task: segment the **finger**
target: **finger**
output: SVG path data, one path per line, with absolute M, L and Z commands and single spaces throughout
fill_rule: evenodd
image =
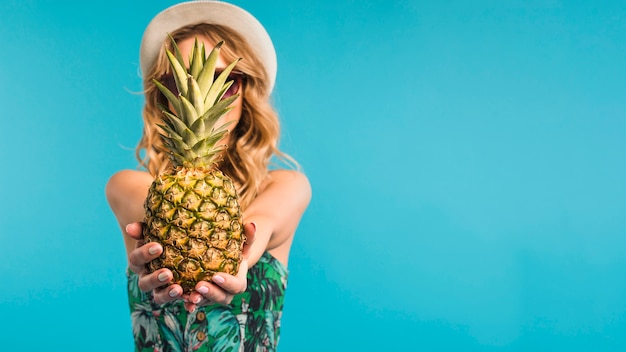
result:
M 129 266 L 128 266 L 131 271 L 139 275 L 143 274 L 146 270 L 146 269 L 145 265 L 138 266 L 133 264 L 129 262 Z
M 140 276 L 138 283 L 140 289 L 145 292 L 151 291 L 161 287 L 167 285 L 172 281 L 173 277 L 172 273 L 169 269 L 163 268 L 152 273 Z
M 125 229 L 127 234 L 131 237 L 137 240 L 142 240 L 143 236 L 142 232 L 143 224 L 139 222 L 134 222 L 129 224 L 125 227 Z
M 243 247 L 243 257 L 247 257 L 249 253 L 249 250 L 255 239 L 256 231 L 256 225 L 253 221 L 244 225 L 244 231 L 246 238 L 246 240 Z
M 229 274 L 223 273 L 218 273 L 214 275 L 211 281 L 229 293 L 234 294 L 242 293 L 246 290 L 247 286 L 247 280 L 248 264 L 247 259 L 243 259 L 240 265 L 238 274 L 235 276 Z
M 247 284 L 247 279 L 248 267 L 248 263 L 247 259 L 243 259 L 240 265 L 239 270 L 236 277 L 243 280 L 244 284 L 245 284 L 242 292 L 246 290 Z
M 193 313 L 197 308 L 197 305 L 192 303 L 186 302 L 184 302 L 184 303 L 185 311 L 186 309 L 189 313 Z
M 187 299 L 187 302 L 191 304 L 194 304 L 199 305 L 204 299 L 204 301 L 208 301 L 209 300 L 200 293 L 195 291 L 194 291 L 190 293 Z
M 158 289 L 153 291 L 153 298 L 156 303 L 161 304 L 167 303 L 182 298 L 183 291 L 181 285 L 173 284 L 163 289 Z
M 195 288 L 196 292 L 192 292 L 190 295 L 190 303 L 193 303 L 197 305 L 201 304 L 201 302 L 212 302 L 224 305 L 228 305 L 232 300 L 234 295 L 226 291 L 220 287 L 214 284 L 204 281 L 202 281 L 197 284 Z
M 189 312 L 192 313 L 197 309 L 199 305 L 203 300 L 202 298 L 198 299 L 193 299 L 193 303 L 192 301 L 191 294 L 183 294 L 181 298 L 183 301 L 184 308 Z
M 143 272 L 145 264 L 151 261 L 160 256 L 163 251 L 162 247 L 159 243 L 153 242 L 141 246 L 131 251 L 128 258 L 130 267 L 133 272 L 139 273 Z
M 213 302 L 205 297 L 199 293 L 195 291 L 193 291 L 186 297 L 185 302 L 185 307 L 188 311 L 193 312 L 196 308 L 201 307 L 207 306 L 213 303 Z M 223 302 L 218 302 L 216 303 L 226 304 L 230 303 L 230 300 L 232 300 L 232 296 L 229 301 L 224 294 Z M 215 288 L 218 290 L 220 288 Z M 185 296 L 182 297 L 185 298 Z

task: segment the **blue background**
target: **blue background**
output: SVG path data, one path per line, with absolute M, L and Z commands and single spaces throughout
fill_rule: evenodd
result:
M 420 351 L 617 351 L 626 349 L 626 186 L 626 5 L 620 1 L 477 1 L 235 0 L 266 24 L 279 56 L 279 74 L 274 98 L 284 125 L 281 146 L 301 163 L 310 178 L 315 193 L 294 242 L 281 342 L 281 351 Z M 125 289 L 125 257 L 121 235 L 103 194 L 108 177 L 119 169 L 135 167 L 134 148 L 140 136 L 142 99 L 137 56 L 142 32 L 149 19 L 175 1 L 85 1 L 3 0 L 0 4 L 0 118 L 2 122 L 0 190 L 0 309 L 2 348 L 8 351 L 130 350 L 132 345 Z

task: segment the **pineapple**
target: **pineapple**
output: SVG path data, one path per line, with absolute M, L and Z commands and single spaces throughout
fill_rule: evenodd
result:
M 145 203 L 145 218 L 144 237 L 146 242 L 159 242 L 164 250 L 161 256 L 147 264 L 149 273 L 165 266 L 173 273 L 173 282 L 181 285 L 184 293 L 191 293 L 199 280 L 210 281 L 215 272 L 224 272 L 235 275 L 239 269 L 245 237 L 237 192 L 233 181 L 217 168 L 220 155 L 226 147 L 217 144 L 228 131 L 226 125 L 216 126 L 217 121 L 231 109 L 230 105 L 237 99 L 238 94 L 222 99 L 223 95 L 233 82 L 226 82 L 227 77 L 239 60 L 232 62 L 218 77 L 214 78 L 216 62 L 223 42 L 218 43 L 207 57 L 203 43 L 196 38 L 189 58 L 190 64 L 187 70 L 179 48 L 171 37 L 175 53 L 166 51 L 179 94 L 175 94 L 156 79 L 155 84 L 168 100 L 170 106 L 162 106 L 163 115 L 162 138 L 172 161 L 172 168 L 156 177 L 149 190 Z

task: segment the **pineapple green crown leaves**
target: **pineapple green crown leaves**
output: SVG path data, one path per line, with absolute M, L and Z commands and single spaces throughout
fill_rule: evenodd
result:
M 166 52 L 179 94 L 175 94 L 156 79 L 152 80 L 156 86 L 166 98 L 170 106 L 160 105 L 163 115 L 163 124 L 158 124 L 164 131 L 161 136 L 175 167 L 181 166 L 191 168 L 205 168 L 210 167 L 217 163 L 218 156 L 226 147 L 216 145 L 228 132 L 228 123 L 217 126 L 218 120 L 232 109 L 231 105 L 238 98 L 238 94 L 222 99 L 225 93 L 234 82 L 227 80 L 228 76 L 240 59 L 233 61 L 215 78 L 216 65 L 220 50 L 224 42 L 220 40 L 207 57 L 204 44 L 195 38 L 189 58 L 189 68 L 187 68 L 179 48 L 174 39 L 170 36 L 174 52 Z

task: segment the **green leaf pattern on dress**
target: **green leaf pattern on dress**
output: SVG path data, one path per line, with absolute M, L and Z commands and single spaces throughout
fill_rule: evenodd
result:
M 143 292 L 138 288 L 138 276 L 128 269 L 128 296 L 131 313 L 132 331 L 135 342 L 135 351 L 144 352 L 169 352 L 214 351 L 224 352 L 275 351 L 279 340 L 280 332 L 280 320 L 284 303 L 284 296 L 287 283 L 287 270 L 281 263 L 266 252 L 254 266 L 248 270 L 248 287 L 246 292 L 236 295 L 229 306 L 213 305 L 200 308 L 195 313 L 187 313 L 181 301 L 160 305 L 154 303 L 151 294 Z

